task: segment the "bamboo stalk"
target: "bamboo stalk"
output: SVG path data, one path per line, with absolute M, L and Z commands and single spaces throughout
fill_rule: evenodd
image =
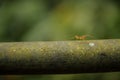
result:
M 104 72 L 109 72 L 120 71 L 120 40 L 118 39 L 111 39 L 109 40 L 91 40 L 73 41 L 52 41 L 34 42 L 14 42 L 0 43 L 0 74 L 66 74 L 85 73 Z

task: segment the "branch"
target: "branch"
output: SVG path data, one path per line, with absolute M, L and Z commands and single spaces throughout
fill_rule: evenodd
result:
M 22 42 L 0 43 L 0 74 L 65 74 L 84 73 L 103 72 L 109 72 L 120 71 L 120 40 L 118 39 L 112 39 L 110 40 L 91 40 L 73 41 L 53 41 L 35 42 Z

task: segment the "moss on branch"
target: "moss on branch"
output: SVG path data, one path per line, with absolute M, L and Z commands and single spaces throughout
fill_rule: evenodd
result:
M 112 39 L 108 40 L 92 40 L 74 41 L 57 41 L 29 42 L 22 42 L 0 43 L 0 74 L 69 74 L 78 73 L 103 72 L 120 71 L 120 40 L 118 39 Z

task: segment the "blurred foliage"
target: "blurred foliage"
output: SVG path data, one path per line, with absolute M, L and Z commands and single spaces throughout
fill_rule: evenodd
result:
M 84 35 L 88 34 L 94 36 L 95 38 L 93 39 L 103 39 L 120 38 L 120 1 L 118 0 L 0 0 L 0 40 L 1 42 L 12 41 L 36 41 L 65 40 L 72 40 L 75 35 Z M 112 79 L 118 80 L 120 79 L 119 74 L 120 76 L 120 73 L 98 73 L 96 74 L 87 74 L 67 75 L 46 75 L 20 76 L 1 76 L 0 79 L 13 80 L 25 79 L 26 80 L 59 80 L 63 79 L 68 80 L 78 80 L 76 79 L 87 80 L 114 80 Z

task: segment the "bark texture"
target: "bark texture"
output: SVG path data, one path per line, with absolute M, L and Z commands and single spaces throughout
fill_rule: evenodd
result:
M 108 40 L 91 40 L 73 41 L 52 41 L 34 42 L 14 42 L 0 43 L 0 74 L 66 74 L 85 73 L 104 72 L 109 72 L 120 71 L 120 40 L 118 39 L 110 39 Z

